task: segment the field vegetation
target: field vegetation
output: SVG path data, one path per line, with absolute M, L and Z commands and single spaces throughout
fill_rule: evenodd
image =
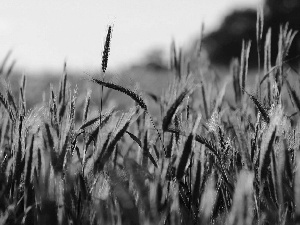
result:
M 21 79 L 18 96 L 13 94 L 7 78 L 0 95 L 0 224 L 208 224 L 300 224 L 300 170 L 299 137 L 300 133 L 299 114 L 300 108 L 299 77 L 291 77 L 292 69 L 287 65 L 289 51 L 296 32 L 289 29 L 288 25 L 281 25 L 279 34 L 269 31 L 263 36 L 263 14 L 258 12 L 256 41 L 262 49 L 258 54 L 258 60 L 262 59 L 253 85 L 249 85 L 248 68 L 249 51 L 257 51 L 251 48 L 251 41 L 243 41 L 240 59 L 233 59 L 230 66 L 231 76 L 219 82 L 214 79 L 211 69 L 184 57 L 173 42 L 171 49 L 170 67 L 173 77 L 167 89 L 160 95 L 145 93 L 137 86 L 127 85 L 117 77 L 106 76 L 112 31 L 109 27 L 103 52 L 101 73 L 94 76 L 85 74 L 84 79 L 100 89 L 99 104 L 91 101 L 92 92 L 80 92 L 69 84 L 66 65 L 58 87 L 50 87 L 49 96 L 38 106 L 29 109 L 26 103 L 26 76 Z M 131 109 L 121 110 L 109 103 L 109 89 L 127 96 L 132 103 Z M 271 44 L 278 44 L 277 63 L 271 63 Z M 234 98 L 229 102 L 224 97 L 230 86 Z M 193 57 L 200 56 L 201 45 L 200 41 Z M 271 43 L 271 35 L 279 36 L 278 43 Z M 158 113 L 152 114 L 149 105 L 155 105 Z M 8 77 L 5 70 L 1 70 L 2 78 Z M 77 105 L 78 99 L 84 99 L 84 104 Z

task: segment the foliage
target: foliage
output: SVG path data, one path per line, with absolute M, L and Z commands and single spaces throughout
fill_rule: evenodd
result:
M 221 65 L 228 65 L 233 57 L 238 57 L 240 50 L 242 41 L 253 40 L 253 48 L 259 49 L 259 51 L 263 51 L 263 49 L 256 37 L 257 32 L 256 21 L 256 11 L 251 9 L 247 10 L 237 10 L 226 16 L 224 20 L 218 29 L 208 34 L 203 40 L 204 45 L 207 50 L 211 60 L 213 63 Z M 300 30 L 299 16 L 300 2 L 296 0 L 265 0 L 264 5 L 261 10 L 264 11 L 265 16 L 264 21 L 265 27 L 270 28 L 272 33 L 271 40 L 272 45 L 271 54 L 272 63 L 275 63 L 279 46 L 277 44 L 279 40 L 277 35 L 280 31 L 280 26 L 289 23 L 290 28 L 294 30 Z M 300 49 L 299 48 L 300 37 L 296 36 L 294 43 L 289 55 L 290 60 L 289 64 L 295 66 L 299 60 Z M 252 69 L 258 66 L 257 51 L 250 52 L 249 65 Z M 264 30 L 263 35 L 265 37 L 268 30 Z

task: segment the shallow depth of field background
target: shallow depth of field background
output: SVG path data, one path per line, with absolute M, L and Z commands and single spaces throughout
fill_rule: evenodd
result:
M 140 82 L 141 90 L 146 91 L 152 85 L 151 92 L 159 92 L 167 84 L 169 61 L 168 63 L 170 44 L 173 39 L 178 47 L 182 47 L 187 56 L 200 37 L 202 22 L 204 26 L 204 36 L 209 34 L 220 27 L 224 18 L 235 10 L 251 9 L 255 11 L 258 6 L 262 5 L 262 0 L 209 1 L 195 0 L 187 2 L 175 1 L 108 1 L 76 1 L 59 1 L 43 2 L 32 0 L 26 2 L 20 1 L 2 1 L 0 9 L 0 58 L 1 62 L 9 55 L 5 65 L 7 70 L 13 64 L 13 69 L 10 77 L 13 91 L 19 91 L 16 84 L 20 79 L 21 75 L 26 74 L 28 81 L 27 101 L 29 108 L 42 100 L 43 92 L 48 93 L 49 83 L 57 83 L 62 72 L 64 62 L 67 63 L 69 78 L 77 84 L 80 91 L 87 88 L 80 79 L 88 75 L 95 75 L 100 72 L 102 48 L 108 25 L 113 25 L 113 33 L 108 68 L 108 73 L 120 76 L 129 76 L 136 82 Z M 204 58 L 208 55 L 203 51 Z M 241 45 L 242 39 L 237 41 Z M 221 72 L 225 75 L 228 71 Z M 126 105 L 124 101 L 119 101 Z
M 23 73 L 29 78 L 28 86 L 27 99 L 29 107 L 42 101 L 43 92 L 48 91 L 50 83 L 57 83 L 62 72 L 64 62 L 67 63 L 68 73 L 80 90 L 93 87 L 84 86 L 84 82 L 80 81 L 86 74 L 95 75 L 100 73 L 102 47 L 108 25 L 113 25 L 113 35 L 107 72 L 126 80 L 128 76 L 136 82 L 140 83 L 141 90 L 146 91 L 159 92 L 167 84 L 169 63 L 170 44 L 173 39 L 177 47 L 182 49 L 186 57 L 190 58 L 190 52 L 197 44 L 202 34 L 204 38 L 201 63 L 211 63 L 220 79 L 229 74 L 229 65 L 232 58 L 240 56 L 240 51 L 243 39 L 253 41 L 250 56 L 250 70 L 255 72 L 257 66 L 255 41 L 256 9 L 260 7 L 264 7 L 265 19 L 265 27 L 272 27 L 275 34 L 279 31 L 279 25 L 289 21 L 292 29 L 300 28 L 297 12 L 299 5 L 298 1 L 291 1 L 235 0 L 211 1 L 195 0 L 187 2 L 175 1 L 120 1 L 76 1 L 59 1 L 43 2 L 32 0 L 26 2 L 20 1 L 2 1 L 0 12 L 0 58 L 2 62 L 9 56 L 5 62 L 7 69 L 12 65 L 12 71 L 10 76 L 13 90 Z M 297 37 L 292 49 L 294 57 L 299 51 L 299 41 Z M 118 101 L 125 106 L 127 101 Z M 201 33 L 202 23 L 205 27 Z M 276 44 L 273 51 L 275 56 Z M 230 92 L 225 95 L 230 96 Z

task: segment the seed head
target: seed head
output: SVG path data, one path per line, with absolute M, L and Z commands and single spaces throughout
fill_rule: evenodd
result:
M 102 57 L 102 70 L 104 74 L 107 68 L 109 52 L 110 52 L 110 45 L 112 34 L 112 26 L 110 26 L 109 25 L 108 30 L 105 43 L 103 52 Z

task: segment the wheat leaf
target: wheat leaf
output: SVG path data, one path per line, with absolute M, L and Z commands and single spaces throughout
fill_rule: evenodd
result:
M 268 141 L 267 149 L 262 149 L 260 158 L 259 171 L 259 176 L 261 181 L 265 179 L 266 179 L 268 168 L 270 164 L 271 160 L 271 152 L 273 148 L 273 143 L 275 138 L 276 132 L 276 126 L 272 132 L 271 136 Z M 267 136 L 266 138 L 268 138 Z
M 191 133 L 188 137 L 184 146 L 184 147 L 181 158 L 180 159 L 179 164 L 177 170 L 177 174 L 176 176 L 178 180 L 181 180 L 184 175 L 186 166 L 187 163 L 191 152 L 192 152 L 192 148 L 193 144 L 194 135 Z
M 298 154 L 297 153 L 296 160 L 296 165 L 298 165 L 294 168 L 296 168 L 295 172 L 294 191 L 294 196 L 293 196 L 295 200 L 295 220 L 299 222 L 300 220 L 300 155 Z
M 196 179 L 194 184 L 193 195 L 192 193 L 193 199 L 193 201 L 196 202 L 198 201 L 200 194 L 200 190 L 201 174 L 201 163 L 200 159 L 197 163 L 196 178 L 194 179 Z
M 34 138 L 34 134 L 31 139 L 30 146 L 29 146 L 27 159 L 25 163 L 26 165 L 25 170 L 26 168 L 25 175 L 25 188 L 28 188 L 30 184 L 31 176 L 32 164 L 33 154 Z
M 130 118 L 125 124 L 118 132 L 113 139 L 107 146 L 107 148 L 103 148 L 103 149 L 99 158 L 99 166 L 97 166 L 97 170 L 100 171 L 102 170 L 105 164 L 108 160 L 112 154 L 114 150 L 116 145 L 120 139 L 121 139 L 128 128 L 130 124 Z
M 135 136 L 135 135 L 128 131 L 125 132 L 138 144 L 140 148 L 142 148 L 142 144 L 139 138 Z
M 190 91 L 189 89 L 185 88 L 182 92 L 176 99 L 172 105 L 170 107 L 166 113 L 165 117 L 163 118 L 163 122 L 162 127 L 164 131 L 167 131 L 168 128 L 172 120 L 172 119 L 178 108 L 185 98 L 189 95 Z

